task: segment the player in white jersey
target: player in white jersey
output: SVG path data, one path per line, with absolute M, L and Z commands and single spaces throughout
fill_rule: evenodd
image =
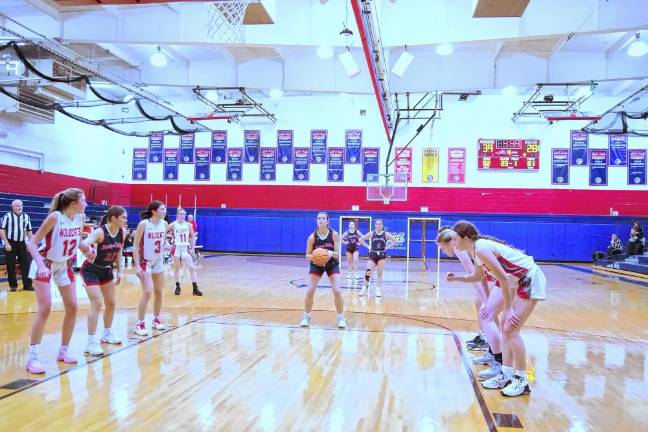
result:
M 94 248 L 81 244 L 81 233 L 85 217 L 83 213 L 87 205 L 83 189 L 70 188 L 56 194 L 52 201 L 49 214 L 37 232 L 27 243 L 27 247 L 33 259 L 28 276 L 33 279 L 38 305 L 38 310 L 32 325 L 30 347 L 26 368 L 30 373 L 39 374 L 46 372 L 38 357 L 38 351 L 42 338 L 45 325 L 51 309 L 51 297 L 50 282 L 52 278 L 59 289 L 65 308 L 61 339 L 61 346 L 57 356 L 57 361 L 70 364 L 77 363 L 77 359 L 68 354 L 68 348 L 76 320 L 77 302 L 72 262 L 79 247 L 90 259 L 94 259 L 95 253 Z M 44 240 L 44 246 L 39 250 L 37 245 Z
M 193 289 L 193 295 L 202 296 L 203 294 L 198 288 L 196 280 L 196 267 L 192 259 L 195 243 L 195 234 L 192 225 L 186 221 L 186 212 L 183 208 L 178 208 L 176 220 L 168 226 L 168 230 L 173 236 L 174 241 L 172 251 L 173 266 L 175 281 L 175 295 L 180 295 L 181 291 L 180 282 L 180 270 L 183 263 L 187 268 L 189 272 Z
M 468 221 L 459 221 L 452 228 L 458 235 L 454 240 L 455 247 L 459 250 L 468 252 L 475 261 L 475 272 L 470 275 L 459 276 L 449 273 L 447 279 L 468 282 L 476 282 L 486 277 L 486 272 L 490 273 L 497 281 L 503 295 L 504 307 L 502 327 L 503 361 L 500 373 L 482 383 L 483 387 L 492 389 L 501 388 L 501 393 L 506 396 L 517 396 L 530 393 L 529 382 L 526 372 L 526 359 L 524 343 L 520 335 L 520 330 L 532 312 L 537 302 L 546 299 L 546 277 L 531 257 L 499 240 L 479 235 L 475 226 Z
M 160 201 L 154 200 L 149 204 L 148 208 L 140 213 L 142 219 L 135 232 L 133 247 L 133 261 L 136 266 L 136 274 L 142 284 L 142 295 L 138 308 L 138 320 L 134 332 L 140 336 L 148 336 L 149 333 L 145 326 L 144 320 L 150 297 L 154 294 L 153 316 L 152 328 L 158 330 L 165 330 L 166 326 L 160 321 L 164 283 L 164 250 L 168 246 L 166 239 L 167 223 L 164 219 L 166 212 L 166 206 Z

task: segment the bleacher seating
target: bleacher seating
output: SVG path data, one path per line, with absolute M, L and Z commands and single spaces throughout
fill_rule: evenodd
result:
M 643 255 L 629 256 L 625 254 L 617 255 L 612 257 L 612 260 L 600 259 L 594 261 L 594 269 L 601 270 L 607 272 L 620 273 L 644 278 L 648 276 L 648 252 L 645 251 Z

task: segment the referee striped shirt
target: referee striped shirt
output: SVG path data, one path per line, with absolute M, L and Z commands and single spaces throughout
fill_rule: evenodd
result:
M 3 218 L 0 228 L 6 230 L 7 239 L 14 241 L 26 241 L 26 231 L 32 231 L 31 221 L 28 215 L 24 213 L 17 215 L 13 212 L 8 212 Z

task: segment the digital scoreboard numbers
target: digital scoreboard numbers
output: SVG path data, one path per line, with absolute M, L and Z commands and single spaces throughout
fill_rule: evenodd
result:
M 519 170 L 530 170 L 535 171 L 539 170 L 539 140 L 531 139 L 479 139 L 478 144 L 478 169 L 491 170 L 500 170 L 504 169 Z

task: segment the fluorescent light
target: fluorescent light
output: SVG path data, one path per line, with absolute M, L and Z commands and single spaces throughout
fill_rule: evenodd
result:
M 317 48 L 317 56 L 323 59 L 329 59 L 333 57 L 334 53 L 333 49 L 329 46 L 321 46 Z
M 352 55 L 349 48 L 338 55 L 338 59 L 342 65 L 346 73 L 350 78 L 356 75 L 360 72 L 360 69 Z
M 445 56 L 452 54 L 453 50 L 452 44 L 448 43 L 443 43 L 436 46 L 436 52 L 438 55 Z
M 271 89 L 269 93 L 270 97 L 273 98 L 277 99 L 282 97 L 283 96 L 283 92 L 279 89 L 274 88 L 276 89 Z
M 391 70 L 396 76 L 402 77 L 406 71 L 413 60 L 414 56 L 408 52 L 404 50 L 401 54 Z
M 518 89 L 514 86 L 510 85 L 505 87 L 502 89 L 502 94 L 508 96 L 512 96 L 517 94 L 518 93 Z
M 150 58 L 150 62 L 153 66 L 158 67 L 163 67 L 167 65 L 167 59 L 165 55 L 162 51 L 160 47 L 158 45 L 157 50 L 154 54 L 152 54 Z
M 638 32 L 635 37 L 637 39 L 631 43 L 627 51 L 627 55 L 634 57 L 638 57 L 646 55 L 648 52 L 648 46 L 645 42 L 640 40 L 640 35 Z

